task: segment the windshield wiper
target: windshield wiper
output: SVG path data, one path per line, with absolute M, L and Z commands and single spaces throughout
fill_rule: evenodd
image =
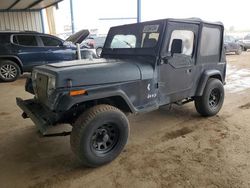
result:
M 128 42 L 124 40 L 121 41 L 123 42 L 129 46 L 131 48 L 133 48 L 133 46 Z

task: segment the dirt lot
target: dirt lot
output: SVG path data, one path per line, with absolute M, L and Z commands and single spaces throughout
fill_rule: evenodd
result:
M 182 106 L 175 106 L 171 109 L 165 107 L 153 112 L 130 117 L 131 125 L 130 140 L 124 152 L 112 163 L 96 169 L 83 168 L 71 152 L 68 137 L 40 138 L 31 120 L 23 120 L 20 115 L 20 111 L 15 104 L 15 97 L 20 96 L 28 99 L 30 95 L 24 92 L 23 86 L 25 82 L 25 77 L 13 83 L 1 83 L 0 100 L 0 187 L 110 187 L 211 187 L 250 187 L 250 69 L 250 51 L 239 56 L 231 55 L 227 56 L 229 64 L 226 91 L 226 97 L 223 109 L 217 116 L 209 118 L 202 118 L 196 113 L 193 103 Z

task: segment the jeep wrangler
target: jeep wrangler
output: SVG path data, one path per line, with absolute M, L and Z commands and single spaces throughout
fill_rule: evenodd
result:
M 30 118 L 35 123 L 42 134 L 46 136 L 48 128 L 64 123 L 72 125 L 72 130 L 69 134 L 71 146 L 73 151 L 83 164 L 92 167 L 96 167 L 112 161 L 120 154 L 127 142 L 129 133 L 129 124 L 126 114 L 148 112 L 157 109 L 161 106 L 171 104 L 183 104 L 194 101 L 197 112 L 203 116 L 212 116 L 218 113 L 223 105 L 226 68 L 226 63 L 223 45 L 223 23 L 213 23 L 205 22 L 199 19 L 192 18 L 190 19 L 166 19 L 112 27 L 109 31 L 100 59 L 82 60 L 39 66 L 34 68 L 31 77 L 27 79 L 25 90 L 35 95 L 33 99 L 24 100 L 17 98 L 17 104 L 23 111 L 22 118 Z M 64 131 L 61 135 L 67 135 Z

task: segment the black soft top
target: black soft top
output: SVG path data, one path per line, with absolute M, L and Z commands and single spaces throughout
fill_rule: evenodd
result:
M 212 25 L 216 25 L 223 26 L 223 23 L 218 21 L 217 22 L 213 22 L 205 21 L 199 18 L 191 18 L 179 19 L 169 18 L 167 19 L 163 19 L 166 21 L 182 22 L 187 23 L 194 23 L 199 24 L 203 23 Z
M 104 46 L 103 51 L 102 53 L 103 57 L 108 57 L 109 55 L 113 56 L 114 55 L 142 55 L 157 56 L 159 53 L 161 46 L 162 38 L 165 31 L 165 26 L 166 26 L 168 22 L 187 23 L 191 23 L 201 25 L 208 25 L 216 27 L 220 27 L 223 29 L 224 27 L 222 22 L 211 22 L 205 21 L 199 18 L 191 18 L 181 19 L 167 18 L 169 19 L 164 19 L 149 21 L 139 23 L 129 24 L 112 27 L 110 29 L 106 40 Z M 160 35 L 158 40 L 158 44 L 153 48 L 119 48 L 114 49 L 110 48 L 110 45 L 115 34 L 119 33 L 122 34 L 132 32 L 130 33 L 135 33 L 139 31 L 142 31 L 142 26 L 149 25 L 154 25 L 156 24 L 160 24 L 158 32 L 160 33 Z

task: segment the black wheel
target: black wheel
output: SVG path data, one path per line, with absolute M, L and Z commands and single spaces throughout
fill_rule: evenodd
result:
M 97 56 L 100 57 L 102 52 L 102 48 L 97 48 L 96 51 Z
M 112 106 L 108 105 L 98 105 L 89 109 L 81 115 L 79 117 L 73 125 L 70 139 L 71 147 L 73 151 L 78 157 L 83 164 L 90 167 L 96 167 L 110 162 L 116 158 L 120 154 L 127 142 L 129 133 L 129 123 L 127 118 L 123 112 L 116 108 Z
M 240 46 L 236 52 L 235 51 L 236 55 L 240 55 L 241 54 L 243 50 L 241 46 Z
M 20 75 L 20 71 L 21 73 L 19 66 L 15 63 L 9 60 L 4 60 L 0 62 L 0 79 L 5 82 L 10 82 L 15 81 Z
M 199 97 L 196 97 L 195 101 L 195 105 L 197 112 L 201 114 L 203 116 L 212 116 L 218 113 L 220 110 L 223 104 L 224 100 L 224 88 L 222 82 L 219 80 L 214 78 L 210 78 L 212 79 L 209 79 L 203 92 L 203 95 Z

